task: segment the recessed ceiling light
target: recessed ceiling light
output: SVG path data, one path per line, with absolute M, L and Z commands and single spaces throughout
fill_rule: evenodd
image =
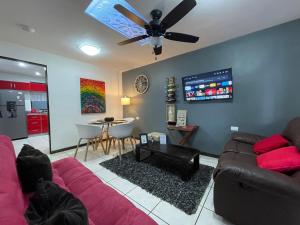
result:
M 21 67 L 26 67 L 27 65 L 27 64 L 22 62 L 18 62 L 18 65 Z
M 40 76 L 41 76 L 41 73 L 39 72 L 35 72 L 35 75 Z
M 94 56 L 99 54 L 101 49 L 97 47 L 92 45 L 91 45 L 86 44 L 82 45 L 79 47 L 81 51 L 90 56 Z

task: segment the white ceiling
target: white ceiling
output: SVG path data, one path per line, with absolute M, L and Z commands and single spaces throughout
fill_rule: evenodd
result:
M 0 73 L 5 73 L 17 75 L 23 75 L 27 76 L 44 78 L 45 76 L 45 70 L 43 66 L 27 63 L 22 62 L 24 66 L 21 66 L 19 65 L 20 61 L 16 61 L 7 59 L 0 58 Z M 38 72 L 41 74 L 38 76 L 34 73 Z M 0 78 L 1 80 L 1 76 L 0 74 Z
M 1 0 L 0 7 L 0 40 L 9 41 L 30 47 L 65 56 L 97 65 L 107 65 L 119 70 L 126 70 L 155 62 L 150 45 L 142 47 L 135 43 L 125 46 L 118 46 L 117 43 L 124 39 L 119 34 L 86 15 L 84 11 L 90 2 L 89 0 Z M 197 6 L 186 17 L 168 31 L 181 32 L 200 36 L 200 41 L 196 44 L 179 43 L 165 40 L 163 46 L 163 53 L 158 60 L 164 59 L 205 47 L 282 23 L 300 18 L 300 0 L 197 0 Z M 127 1 L 147 18 L 151 10 L 155 8 L 161 9 L 164 15 L 177 5 L 181 0 L 129 0 Z M 78 50 L 78 46 L 84 42 L 88 42 L 102 47 L 102 54 L 96 57 L 89 57 L 84 55 Z M 37 33 L 28 33 L 15 26 L 20 23 L 36 27 Z

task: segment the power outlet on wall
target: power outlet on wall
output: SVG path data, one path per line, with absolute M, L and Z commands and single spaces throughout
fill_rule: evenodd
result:
M 235 126 L 231 126 L 231 128 L 230 128 L 232 132 L 238 132 L 239 131 L 239 127 Z

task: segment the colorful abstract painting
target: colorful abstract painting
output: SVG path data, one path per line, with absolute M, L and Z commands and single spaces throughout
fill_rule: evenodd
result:
M 92 80 L 88 79 L 80 78 L 80 85 L 81 105 L 81 112 L 82 114 L 93 113 L 103 113 L 106 111 L 105 96 L 105 82 L 101 81 Z

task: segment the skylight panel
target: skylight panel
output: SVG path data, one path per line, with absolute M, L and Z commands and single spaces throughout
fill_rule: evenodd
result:
M 124 0 L 93 0 L 90 4 L 85 11 L 85 13 L 107 26 L 121 34 L 125 37 L 130 39 L 134 37 L 147 34 L 145 29 L 144 29 L 127 18 L 114 9 L 114 4 L 120 4 L 126 8 L 130 11 L 146 21 L 148 21 L 144 17 L 129 4 Z M 149 38 L 141 40 L 137 42 L 142 46 L 150 42 Z

